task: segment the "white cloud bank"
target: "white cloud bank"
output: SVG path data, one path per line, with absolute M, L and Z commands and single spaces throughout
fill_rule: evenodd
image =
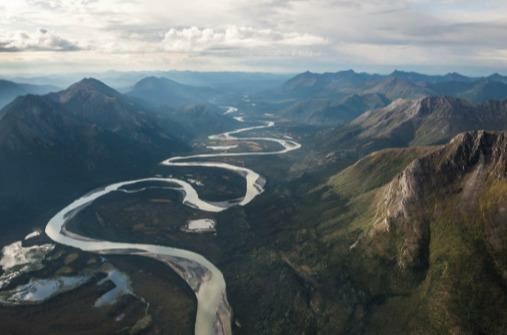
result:
M 258 48 L 261 47 L 286 46 L 302 46 L 323 45 L 328 43 L 326 39 L 322 37 L 305 33 L 289 32 L 283 32 L 270 29 L 257 29 L 252 27 L 248 27 L 231 25 L 224 29 L 200 28 L 194 26 L 186 28 L 176 29 L 170 29 L 165 35 L 163 42 L 163 48 L 170 51 L 199 52 L 216 49 Z
M 52 33 L 45 29 L 40 28 L 33 33 L 21 32 L 9 32 L 0 33 L 0 52 L 42 51 L 75 51 L 80 49 L 77 44 Z
M 503 0 L 283 0 L 194 0 L 190 1 L 168 0 L 0 0 L 0 74 L 7 71 L 16 72 L 20 69 L 72 71 L 77 67 L 89 69 L 146 70 L 169 69 L 288 71 L 333 71 L 349 68 L 366 71 L 386 72 L 400 66 L 404 69 L 430 72 L 457 71 L 469 74 L 482 74 L 495 71 L 507 72 L 507 1 Z M 74 51 L 71 58 L 64 51 Z

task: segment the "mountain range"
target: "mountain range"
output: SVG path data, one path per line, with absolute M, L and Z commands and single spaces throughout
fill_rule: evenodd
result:
M 350 70 L 333 73 L 325 73 L 321 74 L 306 72 L 298 75 L 287 81 L 282 88 L 285 93 L 309 97 L 335 95 L 343 95 L 366 92 L 383 94 L 392 99 L 403 98 L 415 98 L 430 95 L 447 95 L 451 92 L 458 97 L 469 98 L 477 102 L 492 99 L 507 98 L 504 86 L 507 82 L 507 77 L 496 74 L 486 77 L 468 77 L 455 73 L 437 76 L 427 75 L 411 72 L 395 71 L 387 75 L 360 73 Z
M 493 100 L 482 103 L 473 103 L 466 100 L 452 97 L 436 96 L 431 96 L 413 100 L 399 99 L 385 107 L 368 111 L 364 113 L 349 123 L 332 131 L 334 135 L 328 138 L 329 146 L 354 147 L 369 152 L 383 148 L 422 145 L 429 145 L 445 143 L 451 138 L 461 132 L 469 130 L 502 130 L 507 129 L 507 100 Z
M 285 108 L 280 112 L 280 115 L 287 118 L 309 124 L 338 124 L 345 123 L 358 116 L 365 111 L 378 108 L 385 106 L 391 102 L 387 97 L 381 94 L 374 93 L 366 94 L 354 94 L 339 98 L 317 98 L 307 99 L 300 102 L 296 102 Z
M 213 217 L 217 221 L 216 234 L 187 234 L 180 229 L 189 217 L 198 219 L 195 209 L 180 206 L 180 201 L 162 189 L 127 195 L 110 194 L 87 208 L 72 224 L 71 229 L 89 229 L 94 235 L 184 248 L 203 255 L 218 267 L 226 280 L 228 301 L 234 313 L 234 332 L 248 334 L 503 334 L 507 332 L 507 226 L 507 114 L 506 77 L 497 74 L 477 79 L 455 73 L 439 76 L 397 71 L 388 75 L 342 72 L 319 74 L 305 72 L 259 95 L 247 96 L 241 88 L 232 92 L 217 85 L 198 85 L 200 79 L 221 79 L 221 75 L 178 74 L 190 81 L 182 83 L 160 76 L 149 76 L 134 83 L 124 94 L 96 79 L 87 77 L 60 91 L 36 95 L 17 90 L 12 101 L 0 110 L 0 240 L 10 241 L 26 235 L 28 228 L 43 227 L 56 211 L 89 190 L 115 182 L 160 173 L 180 173 L 193 183 L 202 197 L 243 188 L 242 177 L 218 169 L 182 168 L 176 172 L 159 168 L 156 164 L 168 156 L 203 152 L 208 135 L 274 120 L 276 127 L 252 130 L 249 140 L 235 150 L 269 151 L 279 149 L 278 144 L 255 139 L 264 136 L 289 139 L 302 143 L 302 147 L 286 155 L 224 158 L 225 162 L 254 169 L 266 179 L 263 194 L 246 206 L 235 206 Z M 136 292 L 150 303 L 145 333 L 163 332 L 173 326 L 192 333 L 196 305 L 194 292 L 159 263 L 137 259 L 129 273 Z M 23 323 L 64 302 L 81 312 L 92 308 L 75 297 L 90 296 L 105 288 L 89 284 L 40 305 L 20 307 L 21 316 L 0 305 L 0 318 Z M 66 257 L 54 268 L 55 273 L 77 273 L 86 264 L 80 253 L 62 248 L 56 251 Z M 118 328 L 118 313 L 131 304 L 126 300 L 104 309 L 92 309 Z M 166 318 L 167 305 L 185 311 L 189 317 L 174 320 Z M 37 324 L 45 331 L 62 321 L 58 319 Z M 107 257 L 121 266 L 133 261 L 126 257 Z M 229 79 L 223 78 L 226 87 L 246 74 Z M 89 325 L 75 324 L 70 329 L 80 329 Z M 63 313 L 60 318 L 66 322 L 71 314 Z M 147 318 L 144 305 L 138 312 Z M 174 297 L 181 290 L 187 298 Z M 267 76 L 268 83 L 281 79 Z
M 318 74 L 307 72 L 298 75 L 287 81 L 274 96 L 279 100 L 284 99 L 292 102 L 283 110 L 282 115 L 307 123 L 317 124 L 346 123 L 367 110 L 378 107 L 382 107 L 397 99 L 417 99 L 429 96 L 450 96 L 479 103 L 494 100 L 507 99 L 507 77 L 496 74 L 486 77 L 476 78 L 468 77 L 455 73 L 438 76 L 427 75 L 411 72 L 395 71 L 388 75 L 360 73 L 351 70 L 339 72 Z M 352 107 L 346 103 L 349 99 L 356 100 Z M 376 98 L 372 105 L 372 97 Z

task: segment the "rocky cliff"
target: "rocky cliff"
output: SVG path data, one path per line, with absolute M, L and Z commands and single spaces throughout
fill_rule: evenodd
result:
M 496 133 L 481 131 L 458 134 L 447 146 L 414 161 L 380 191 L 383 197 L 378 206 L 377 217 L 371 234 L 372 238 L 385 234 L 399 234 L 403 240 L 398 256 L 398 264 L 402 267 L 426 266 L 431 228 L 432 218 L 440 201 L 455 197 L 460 198 L 460 204 L 474 210 L 476 205 L 481 203 L 480 196 L 507 181 L 507 134 L 503 132 Z M 493 250 L 499 252 L 504 248 L 498 237 L 490 233 L 499 230 L 500 219 L 484 222 L 489 233 L 487 238 Z M 506 210 L 502 206 L 497 212 L 502 213 Z M 485 208 L 481 208 L 481 213 L 485 214 Z

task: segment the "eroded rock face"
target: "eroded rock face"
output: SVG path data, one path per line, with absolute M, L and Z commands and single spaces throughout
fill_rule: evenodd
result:
M 507 101 L 493 101 L 481 104 L 474 104 L 462 99 L 437 96 L 432 96 L 414 100 L 397 99 L 386 107 L 364 113 L 351 123 L 360 129 L 357 135 L 358 139 L 389 139 L 399 145 L 425 145 L 445 142 L 452 137 L 464 131 L 481 129 L 498 130 L 504 130 L 507 123 Z
M 477 200 L 477 196 L 500 180 L 507 180 L 507 133 L 495 133 L 478 131 L 459 134 L 447 145 L 432 153 L 414 161 L 401 173 L 380 191 L 381 199 L 378 205 L 377 217 L 370 235 L 371 239 L 393 238 L 395 236 L 400 245 L 396 255 L 399 266 L 405 269 L 427 267 L 427 259 L 432 217 L 432 206 L 435 206 L 434 197 L 442 197 L 459 194 L 473 205 Z M 500 253 L 505 248 L 498 234 L 507 234 L 507 230 L 501 220 L 491 219 L 486 222 L 486 236 L 494 252 Z M 503 217 L 507 217 L 507 206 L 499 205 L 493 210 Z

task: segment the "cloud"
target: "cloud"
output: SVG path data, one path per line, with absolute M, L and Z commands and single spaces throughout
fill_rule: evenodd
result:
M 164 49 L 169 51 L 198 52 L 214 50 L 233 49 L 243 49 L 278 46 L 301 47 L 327 44 L 327 40 L 322 37 L 305 33 L 289 32 L 285 32 L 269 29 L 259 29 L 252 27 L 247 27 L 231 25 L 222 30 L 210 28 L 199 28 L 194 26 L 180 29 L 171 29 L 164 35 L 163 44 Z
M 74 70 L 78 62 L 82 66 L 120 68 L 140 70 L 156 67 L 163 68 L 223 70 L 227 69 L 296 71 L 310 69 L 316 71 L 332 71 L 352 67 L 368 71 L 403 66 L 407 69 L 429 68 L 435 65 L 440 69 L 466 71 L 474 67 L 494 68 L 498 71 L 507 70 L 505 47 L 507 41 L 507 0 L 290 0 L 194 0 L 190 1 L 128 0 L 17 0 L 0 2 L 0 65 L 14 64 L 19 68 L 31 61 L 40 64 L 61 64 L 62 71 Z M 62 51 L 77 50 L 71 59 Z M 27 51 L 27 57 L 19 57 L 22 51 Z M 48 67 L 38 66 L 42 72 Z M 49 31 L 36 29 L 43 27 Z
M 49 32 L 47 29 L 39 28 L 35 33 L 17 32 L 4 34 L 0 34 L 0 52 L 10 52 L 33 51 L 74 51 L 82 49 L 78 45 L 68 40 Z

